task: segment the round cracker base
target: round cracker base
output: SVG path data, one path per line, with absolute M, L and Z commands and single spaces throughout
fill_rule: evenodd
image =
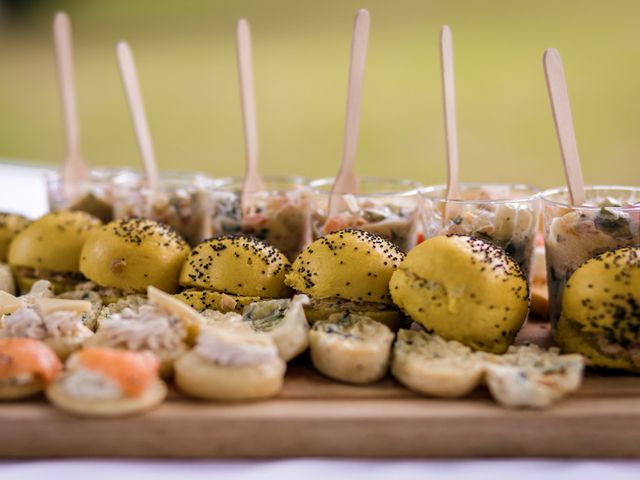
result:
M 208 400 L 231 401 L 239 401 L 254 400 L 272 397 L 278 394 L 283 385 L 286 365 L 282 359 L 276 358 L 271 362 L 263 364 L 242 366 L 222 366 L 208 361 L 194 351 L 190 351 L 181 357 L 174 365 L 176 386 L 186 394 L 194 397 Z
M 8 401 L 21 399 L 33 396 L 41 393 L 44 389 L 44 383 L 39 379 L 35 379 L 28 383 L 20 385 L 8 385 L 0 386 L 0 401 L 8 400 Z
M 62 410 L 69 413 L 81 416 L 92 417 L 111 418 L 127 416 L 144 413 L 160 405 L 164 400 L 167 394 L 167 386 L 162 380 L 158 380 L 145 391 L 141 396 L 135 397 L 126 397 L 114 400 L 91 400 L 75 398 L 67 394 L 61 386 L 59 381 L 52 383 L 46 390 L 46 396 L 53 405 Z
M 412 358 L 394 356 L 391 366 L 391 373 L 398 382 L 411 390 L 424 395 L 443 398 L 456 398 L 463 397 L 469 394 L 481 383 L 483 376 L 483 368 L 479 363 L 475 368 L 456 367 L 435 367 Z

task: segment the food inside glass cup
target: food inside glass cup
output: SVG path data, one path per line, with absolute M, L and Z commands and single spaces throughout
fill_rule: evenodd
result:
M 268 176 L 263 178 L 267 188 L 266 191 L 245 194 L 246 203 L 243 210 L 241 198 L 243 178 L 239 177 L 222 179 L 207 189 L 209 202 L 211 206 L 208 221 L 209 236 L 217 236 L 231 234 L 244 234 L 261 239 L 280 250 L 290 260 L 294 260 L 301 251 L 311 242 L 310 223 L 310 192 L 305 178 L 298 176 Z
M 538 189 L 526 185 L 512 184 L 482 184 L 468 183 L 459 185 L 460 199 L 446 200 L 446 185 L 425 187 L 420 191 L 423 203 L 423 215 L 424 237 L 429 238 L 441 235 L 451 234 L 466 235 L 486 240 L 504 249 L 516 262 L 528 279 L 530 274 L 539 212 Z
M 114 181 L 114 217 L 117 219 L 129 217 L 142 217 L 167 224 L 172 227 L 193 246 L 207 237 L 207 223 L 206 214 L 209 209 L 206 188 L 215 181 L 203 174 L 196 172 L 164 172 L 160 174 L 158 187 L 154 190 L 149 187 L 145 174 L 129 172 L 118 176 Z
M 56 171 L 46 175 L 47 193 L 50 211 L 65 209 L 85 211 L 99 218 L 104 222 L 110 222 L 113 218 L 113 183 L 115 178 L 127 172 L 124 168 L 98 168 L 89 171 L 88 178 L 69 189 L 66 189 L 60 172 Z
M 360 177 L 360 192 L 356 194 L 347 194 L 337 193 L 343 201 L 345 208 L 334 217 L 328 219 L 328 208 L 331 191 L 334 179 L 330 178 L 315 180 L 310 183 L 314 199 L 311 219 L 313 238 L 317 239 L 329 233 L 346 228 L 362 230 L 377 234 L 392 242 L 406 252 L 415 246 L 419 229 L 419 190 L 421 184 L 411 180 L 377 177 Z
M 551 321 L 555 324 L 560 317 L 563 291 L 567 280 L 577 268 L 592 257 L 609 250 L 640 244 L 640 188 L 634 187 L 606 186 L 586 187 L 586 203 L 580 206 L 572 206 L 566 187 L 545 191 L 541 195 L 544 230 Z

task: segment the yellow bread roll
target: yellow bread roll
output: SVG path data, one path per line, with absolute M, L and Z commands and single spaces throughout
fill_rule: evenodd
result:
M 167 225 L 147 219 L 135 218 L 128 218 L 111 222 L 94 232 L 87 240 L 83 247 L 80 260 L 80 269 L 85 276 L 101 286 L 143 292 L 150 286 L 154 286 L 166 292 L 173 293 L 178 292 L 178 278 L 180 270 L 190 251 L 188 244 L 177 232 Z
M 3 212 L 0 212 L 0 262 L 6 262 L 8 257 L 9 246 L 14 237 L 31 223 L 27 218 L 21 215 Z
M 81 250 L 86 240 L 101 224 L 100 220 L 84 212 L 62 210 L 50 213 L 34 221 L 14 237 L 9 248 L 8 259 L 22 293 L 28 292 L 35 281 L 42 279 L 51 280 L 58 293 L 72 289 L 80 282 L 84 280 L 79 268 Z
M 224 236 L 207 240 L 196 246 L 189 256 L 180 273 L 180 285 L 189 289 L 194 288 L 247 297 L 277 298 L 290 296 L 291 292 L 284 284 L 284 278 L 290 267 L 289 261 L 279 250 L 258 239 L 244 236 Z
M 629 247 L 603 253 L 587 261 L 572 274 L 564 289 L 561 315 L 556 328 L 555 337 L 563 351 L 583 354 L 591 366 L 640 372 L 640 247 Z
M 345 229 L 327 235 L 315 241 L 304 250 L 293 263 L 291 272 L 287 274 L 285 282 L 291 287 L 314 298 L 328 298 L 333 297 L 362 302 L 391 303 L 388 285 L 392 273 L 402 260 L 405 255 L 397 246 L 381 237 L 364 231 Z
M 513 341 L 528 313 L 528 288 L 526 280 L 516 263 L 501 249 L 486 241 L 466 236 L 436 236 L 420 244 L 410 252 L 392 277 L 389 285 L 393 301 L 416 322 L 447 340 L 456 340 L 472 348 L 497 353 L 503 353 Z

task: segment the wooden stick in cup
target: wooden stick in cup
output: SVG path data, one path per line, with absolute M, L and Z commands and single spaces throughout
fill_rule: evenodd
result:
M 78 192 L 79 183 L 87 179 L 88 173 L 88 168 L 80 150 L 80 132 L 77 108 L 75 82 L 73 68 L 73 51 L 70 19 L 65 12 L 59 12 L 55 14 L 53 24 L 54 44 L 60 94 L 62 103 L 66 144 L 66 153 L 62 173 L 63 188 L 67 197 L 75 196 Z
M 139 84 L 137 73 L 133 56 L 130 46 L 125 41 L 120 41 L 117 45 L 116 49 L 120 73 L 122 79 L 132 121 L 148 184 L 148 186 L 152 192 L 156 192 L 158 185 L 158 172 L 156 160 Z
M 443 93 L 443 100 L 445 127 L 447 167 L 447 184 L 446 199 L 449 200 L 459 198 L 458 177 L 459 173 L 457 128 L 455 95 L 454 72 L 453 50 L 451 29 L 446 24 L 441 28 L 440 39 L 441 73 Z
M 584 181 L 581 166 L 577 145 L 565 76 L 562 59 L 558 51 L 553 48 L 545 50 L 543 58 L 544 69 L 553 116 L 561 152 L 570 199 L 572 205 L 582 205 L 585 201 Z
M 339 172 L 335 180 L 330 194 L 327 221 L 338 214 L 344 209 L 344 201 L 341 194 L 356 194 L 359 188 L 359 180 L 355 171 L 355 160 L 359 131 L 362 91 L 368 43 L 370 20 L 369 12 L 365 9 L 360 9 L 357 14 L 354 23 L 351 50 L 344 141 L 342 160 Z
M 242 18 L 237 23 L 236 35 L 237 57 L 245 140 L 246 158 L 246 170 L 242 190 L 241 203 L 244 211 L 251 208 L 248 201 L 247 195 L 266 190 L 265 184 L 259 173 L 258 141 L 254 78 L 252 59 L 251 34 L 249 25 L 246 19 Z

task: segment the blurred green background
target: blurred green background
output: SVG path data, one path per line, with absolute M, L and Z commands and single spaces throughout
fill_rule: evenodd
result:
M 454 37 L 462 180 L 525 182 L 547 187 L 564 181 L 541 65 L 542 51 L 551 45 L 561 50 L 565 63 L 586 182 L 636 184 L 640 178 L 640 94 L 640 1 L 617 1 L 411 0 L 377 1 L 325 0 L 321 1 L 251 0 L 148 0 L 58 1 L 16 0 L 2 3 L 0 43 L 0 157 L 59 164 L 64 156 L 62 125 L 52 49 L 51 20 L 56 9 L 67 9 L 73 22 L 83 151 L 93 165 L 139 165 L 139 159 L 115 61 L 114 42 L 127 38 L 134 51 L 159 164 L 164 169 L 198 169 L 217 176 L 242 174 L 244 157 L 234 44 L 235 19 L 244 15 L 252 25 L 262 170 L 266 173 L 296 173 L 314 177 L 335 175 L 341 154 L 350 37 L 354 14 L 359 7 L 370 8 L 372 23 L 363 102 L 358 168 L 360 174 L 411 177 L 426 183 L 443 183 L 445 173 L 438 44 L 439 25 L 449 23 Z

